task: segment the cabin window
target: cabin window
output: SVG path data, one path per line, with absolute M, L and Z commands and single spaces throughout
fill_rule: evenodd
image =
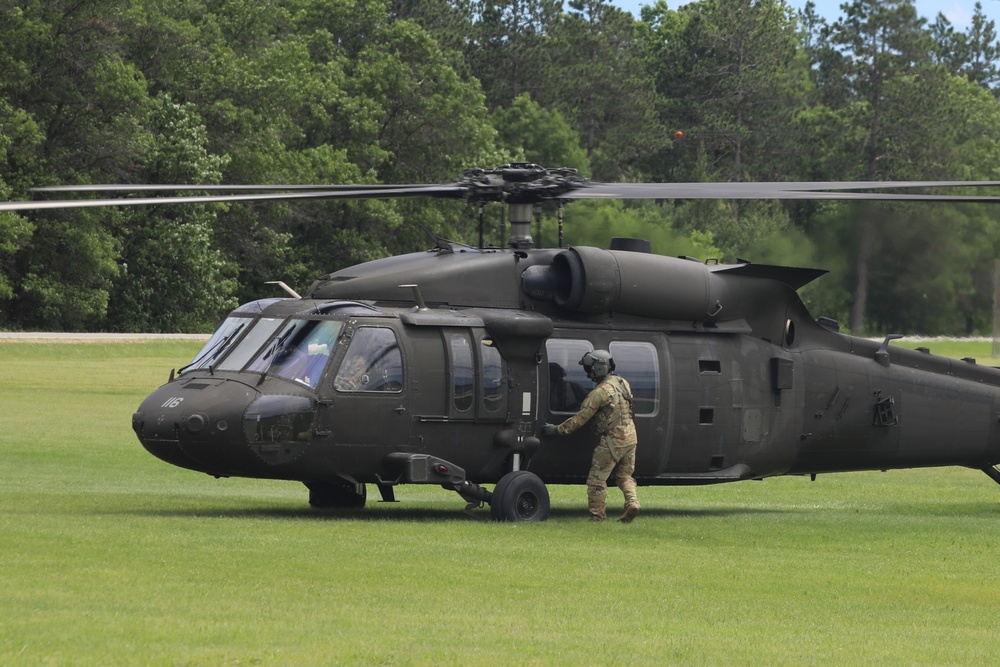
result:
M 395 332 L 391 329 L 382 327 L 360 327 L 355 332 L 334 381 L 334 387 L 340 392 L 401 392 L 403 388 L 403 367 L 401 354 Z
M 593 349 L 593 345 L 587 340 L 557 339 L 547 339 L 546 344 L 546 352 L 548 360 L 549 384 L 549 411 L 553 413 L 574 413 L 578 411 L 584 398 L 589 394 L 592 384 L 579 362 L 585 354 Z
M 279 318 L 261 318 L 255 322 L 229 355 L 219 364 L 218 369 L 222 370 L 237 371 L 242 369 L 256 354 L 261 347 L 281 325 L 283 320 Z
M 698 363 L 699 373 L 702 374 L 721 374 L 722 370 L 721 361 L 710 359 L 699 359 Z
M 474 363 L 473 359 L 472 344 L 469 336 L 462 334 L 451 334 L 449 338 L 452 368 L 452 376 L 453 406 L 457 412 L 468 412 L 473 407 L 475 396 Z
M 633 392 L 633 406 L 635 415 L 652 415 L 657 413 L 658 409 L 660 379 L 656 347 L 648 342 L 617 341 L 611 343 L 609 350 L 615 362 L 616 373 L 628 381 Z
M 317 386 L 343 324 L 337 321 L 292 319 L 288 322 L 279 334 L 255 359 L 247 370 L 278 376 L 313 388 Z
M 488 412 L 497 412 L 503 407 L 503 375 L 502 358 L 499 352 L 494 346 L 492 340 L 484 337 L 481 341 L 480 350 L 482 365 L 482 397 L 484 409 Z

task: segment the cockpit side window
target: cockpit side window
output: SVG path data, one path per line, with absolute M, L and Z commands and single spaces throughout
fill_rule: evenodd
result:
M 360 327 L 355 332 L 334 381 L 334 387 L 340 392 L 402 392 L 404 379 L 402 357 L 395 332 L 391 329 L 383 327 Z
M 311 388 L 316 388 L 343 325 L 341 321 L 291 319 L 276 338 L 263 349 L 247 370 L 278 376 L 300 383 Z

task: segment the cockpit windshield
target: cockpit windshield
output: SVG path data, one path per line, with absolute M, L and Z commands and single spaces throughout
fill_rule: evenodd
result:
M 241 305 L 230 313 L 229 317 L 219 326 L 205 345 L 199 352 L 191 363 L 179 370 L 181 374 L 192 370 L 206 368 L 210 370 L 216 368 L 218 361 L 223 358 L 233 345 L 251 326 L 256 318 L 269 306 L 284 299 L 274 298 L 267 298 L 246 303 Z M 247 362 L 244 357 L 243 363 Z
M 225 359 L 217 366 L 217 370 L 236 371 L 241 370 L 260 348 L 282 324 L 284 318 L 275 318 L 261 318 L 255 322 Z
M 191 363 L 180 369 L 180 373 L 202 368 L 212 368 L 230 347 L 234 340 L 239 337 L 252 321 L 251 317 L 242 317 L 230 316 L 215 332 Z
M 291 319 L 277 336 L 260 351 L 247 370 L 275 375 L 315 389 L 343 325 L 341 321 Z

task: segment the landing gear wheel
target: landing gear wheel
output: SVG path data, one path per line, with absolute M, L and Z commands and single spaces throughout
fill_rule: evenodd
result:
M 494 520 L 518 522 L 523 521 L 544 521 L 548 518 L 550 509 L 550 499 L 546 486 L 538 476 L 531 472 L 522 470 L 509 473 L 500 479 L 494 490 L 491 501 L 491 514 Z
M 309 491 L 309 504 L 313 507 L 319 509 L 360 509 L 364 507 L 367 495 L 366 485 L 362 484 L 353 484 L 334 482 L 314 482 L 305 484 Z

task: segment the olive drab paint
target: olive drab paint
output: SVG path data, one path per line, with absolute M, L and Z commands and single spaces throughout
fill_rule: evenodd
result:
M 635 478 L 640 485 L 711 484 L 780 475 L 956 465 L 991 471 L 1000 458 L 1000 370 L 841 334 L 810 316 L 795 291 L 822 271 L 751 264 L 710 264 L 634 251 L 577 247 L 561 249 L 435 251 L 385 258 L 320 277 L 303 298 L 270 299 L 237 308 L 194 362 L 140 405 L 132 425 L 147 450 L 173 464 L 214 475 L 299 480 L 308 486 L 313 505 L 363 505 L 366 485 L 374 485 L 387 500 L 400 483 L 436 484 L 458 491 L 471 507 L 490 502 L 498 519 L 532 519 L 548 513 L 546 484 L 584 484 L 594 443 L 588 428 L 564 438 L 540 438 L 540 425 L 570 417 L 588 389 L 576 360 L 589 349 L 611 349 L 619 374 L 633 385 L 638 448 Z M 417 284 L 423 306 L 418 305 L 405 285 Z

